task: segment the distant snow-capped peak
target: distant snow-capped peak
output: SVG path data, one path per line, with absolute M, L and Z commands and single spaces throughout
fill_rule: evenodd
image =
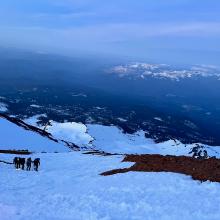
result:
M 174 80 L 178 81 L 185 78 L 200 77 L 216 77 L 219 81 L 220 79 L 220 71 L 217 67 L 213 66 L 200 65 L 196 65 L 186 69 L 175 68 L 165 64 L 152 64 L 144 63 L 136 62 L 138 63 L 134 63 L 119 65 L 112 67 L 108 72 L 113 74 L 117 74 L 120 77 L 130 77 L 138 79 L 138 78 L 143 79 L 150 77 L 161 79 L 167 79 Z

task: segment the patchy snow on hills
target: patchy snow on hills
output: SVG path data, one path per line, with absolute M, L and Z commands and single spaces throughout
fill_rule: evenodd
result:
M 31 104 L 30 107 L 35 108 L 41 108 L 42 106 L 34 104 Z
M 156 173 L 152 172 L 146 173 L 131 172 L 112 176 L 100 176 L 99 174 L 105 171 L 121 167 L 130 167 L 130 163 L 120 163 L 123 157 L 119 156 L 104 157 L 89 155 L 84 155 L 78 152 L 73 153 L 43 154 L 37 154 L 31 156 L 41 158 L 41 166 L 39 172 L 29 172 L 14 169 L 12 165 L 0 164 L 0 174 L 1 172 L 0 185 L 1 192 L 0 201 L 0 220 L 27 220 L 25 219 L 55 220 L 141 220 L 145 219 L 152 220 L 158 219 L 163 220 L 171 219 L 176 220 L 219 220 L 220 212 L 219 206 L 220 202 L 220 185 L 216 183 L 193 181 L 190 176 L 172 173 Z M 0 158 L 7 161 L 12 161 L 13 156 L 7 155 L 0 155 Z
M 0 101 L 0 112 L 7 112 L 8 111 L 8 107 L 5 103 L 1 103 Z
M 67 147 L 59 143 L 52 141 L 47 138 L 40 135 L 39 134 L 32 131 L 25 130 L 25 129 L 14 124 L 6 120 L 7 119 L 0 118 L 0 149 L 3 150 L 28 150 L 32 152 L 44 152 L 42 151 L 49 152 L 64 152 L 69 151 Z
M 41 117 L 42 118 L 47 118 L 47 115 L 45 114 L 38 114 L 40 115 L 35 115 L 31 117 L 25 119 L 24 122 L 31 125 L 38 127 L 39 127 L 38 124 L 38 123 Z
M 216 77 L 219 81 L 220 79 L 220 71 L 217 67 L 211 66 L 200 65 L 194 66 L 188 69 L 177 69 L 168 65 L 162 64 L 158 64 L 138 63 L 129 63 L 131 64 L 119 65 L 114 67 L 107 71 L 107 72 L 115 74 L 118 74 L 119 77 L 128 77 L 144 79 L 144 78 L 151 77 L 161 79 L 168 79 L 176 81 L 178 81 L 185 78 L 200 77 Z

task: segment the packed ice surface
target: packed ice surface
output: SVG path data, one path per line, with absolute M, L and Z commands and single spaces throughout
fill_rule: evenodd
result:
M 36 154 L 31 157 L 41 157 L 41 166 L 39 172 L 29 171 L 15 170 L 12 165 L 8 165 L 0 163 L 0 220 L 66 220 L 141 220 L 145 219 L 150 220 L 219 220 L 220 214 L 220 183 L 201 182 L 192 180 L 189 176 L 171 173 L 150 173 L 132 172 L 105 177 L 99 175 L 101 172 L 120 167 L 128 167 L 132 163 L 120 163 L 123 157 L 119 156 L 101 157 L 103 156 L 84 155 L 78 152 L 72 153 L 60 153 Z M 0 155 L 0 159 L 11 161 L 13 156 L 5 155 Z
M 63 145 L 50 140 L 49 139 L 42 136 L 37 133 L 23 129 L 23 128 L 16 125 L 6 120 L 7 119 L 0 118 L 0 149 L 3 150 L 28 150 L 32 152 L 43 152 L 41 151 L 50 152 L 65 152 L 69 150 L 66 146 Z

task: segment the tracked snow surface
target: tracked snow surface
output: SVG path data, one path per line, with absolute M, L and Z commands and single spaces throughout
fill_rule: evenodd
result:
M 119 156 L 104 157 L 89 155 L 84 155 L 78 152 L 72 153 L 53 153 L 32 155 L 35 157 L 40 157 L 42 165 L 39 172 L 30 172 L 13 169 L 11 165 L 0 164 L 0 220 L 34 220 L 38 219 L 43 220 L 140 220 L 146 219 L 151 220 L 157 219 L 162 220 L 219 220 L 220 212 L 220 185 L 216 183 L 194 181 L 189 177 L 184 175 L 169 173 L 141 173 L 133 172 L 105 177 L 99 175 L 101 172 L 123 166 L 119 163 L 123 157 Z M 1 159 L 11 161 L 13 156 L 1 155 Z

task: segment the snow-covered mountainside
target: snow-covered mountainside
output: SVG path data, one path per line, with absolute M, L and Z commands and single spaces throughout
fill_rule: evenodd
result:
M 145 132 L 141 130 L 133 134 L 125 134 L 122 130 L 115 126 L 107 126 L 95 124 L 87 124 L 85 125 L 81 123 L 71 122 L 58 123 L 58 122 L 51 121 L 45 126 L 39 124 L 39 119 L 42 115 L 37 115 L 39 116 L 34 116 L 25 120 L 28 123 L 35 126 L 39 126 L 39 128 L 44 129 L 48 132 L 51 133 L 54 138 L 58 139 L 62 139 L 69 142 L 74 143 L 82 149 L 92 149 L 106 152 L 110 153 L 127 154 L 150 154 L 173 155 L 178 155 L 192 156 L 195 151 L 206 150 L 209 156 L 213 156 L 220 157 L 220 147 L 216 146 L 212 146 L 204 145 L 198 143 L 190 144 L 183 144 L 177 140 L 171 140 L 164 142 L 159 143 L 155 143 L 153 139 L 147 138 L 145 136 Z
M 7 118 L 0 117 L 0 129 L 1 133 L 0 150 L 27 150 L 31 152 L 65 152 L 71 150 L 97 150 L 101 152 L 103 151 L 107 153 L 118 154 L 151 154 L 172 155 L 181 156 L 179 155 L 191 156 L 196 152 L 202 151 L 206 150 L 209 156 L 214 156 L 220 159 L 220 147 L 216 146 L 210 146 L 197 143 L 191 144 L 183 144 L 177 140 L 171 140 L 159 143 L 155 143 L 153 139 L 147 138 L 145 136 L 145 132 L 141 130 L 133 134 L 126 134 L 120 129 L 114 126 L 108 126 L 93 124 L 87 124 L 85 125 L 81 123 L 71 122 L 58 123 L 58 122 L 51 121 L 46 125 L 38 125 L 38 116 L 36 116 L 29 118 L 24 122 L 16 118 L 7 116 Z
M 132 135 L 124 134 L 119 128 L 112 126 L 94 125 L 90 124 L 86 125 L 78 123 L 60 123 L 52 121 L 45 125 L 38 125 L 38 115 L 28 119 L 24 122 L 15 118 L 1 115 L 0 120 L 0 150 L 22 150 L 26 149 L 35 153 L 24 157 L 41 158 L 40 172 L 16 170 L 13 165 L 1 162 L 12 162 L 15 155 L 7 154 L 0 154 L 0 170 L 1 175 L 0 182 L 0 220 L 23 220 L 27 219 L 56 220 L 65 220 L 69 219 L 80 220 L 138 220 L 147 219 L 151 220 L 158 219 L 162 220 L 173 219 L 194 220 L 218 220 L 220 213 L 218 206 L 220 202 L 220 184 L 207 182 L 203 183 L 195 181 L 189 176 L 174 173 L 164 172 L 157 173 L 153 172 L 146 173 L 131 172 L 109 176 L 100 176 L 101 173 L 111 170 L 130 167 L 134 164 L 129 162 L 121 163 L 123 155 L 98 156 L 81 152 L 71 151 L 66 143 L 78 144 L 84 151 L 88 147 L 106 152 L 164 154 L 179 155 L 189 155 L 189 150 L 207 150 L 210 156 L 219 156 L 220 148 L 198 145 L 184 145 L 177 141 L 171 140 L 164 143 L 157 144 L 152 140 L 146 139 L 142 131 Z M 32 126 L 37 124 L 39 128 Z
M 133 172 L 104 177 L 99 175 L 101 172 L 120 167 L 129 167 L 130 163 L 124 165 L 120 163 L 123 157 L 119 156 L 102 157 L 82 154 L 77 152 L 72 153 L 46 154 L 37 154 L 32 156 L 41 158 L 41 166 L 39 172 L 27 172 L 13 169 L 12 166 L 0 163 L 1 178 L 0 179 L 0 220 L 24 220 L 28 219 L 53 220 L 139 220 L 147 219 L 152 220 L 158 219 L 163 220 L 171 219 L 176 220 L 181 218 L 183 220 L 218 220 L 220 213 L 219 205 L 220 201 L 220 185 L 216 183 L 193 181 L 189 176 L 171 173 L 143 173 Z M 0 157 L 7 161 L 11 161 L 14 156 L 2 155 Z
M 214 77 L 219 80 L 220 80 L 220 69 L 214 66 L 208 66 L 202 65 L 192 66 L 191 68 L 187 69 L 174 68 L 174 67 L 164 64 L 159 64 L 139 63 L 129 63 L 131 64 L 119 65 L 114 67 L 107 71 L 107 72 L 115 74 L 118 74 L 119 77 L 129 77 L 143 79 L 149 77 L 151 77 L 161 79 L 168 79 L 178 81 L 185 78 L 204 77 Z

